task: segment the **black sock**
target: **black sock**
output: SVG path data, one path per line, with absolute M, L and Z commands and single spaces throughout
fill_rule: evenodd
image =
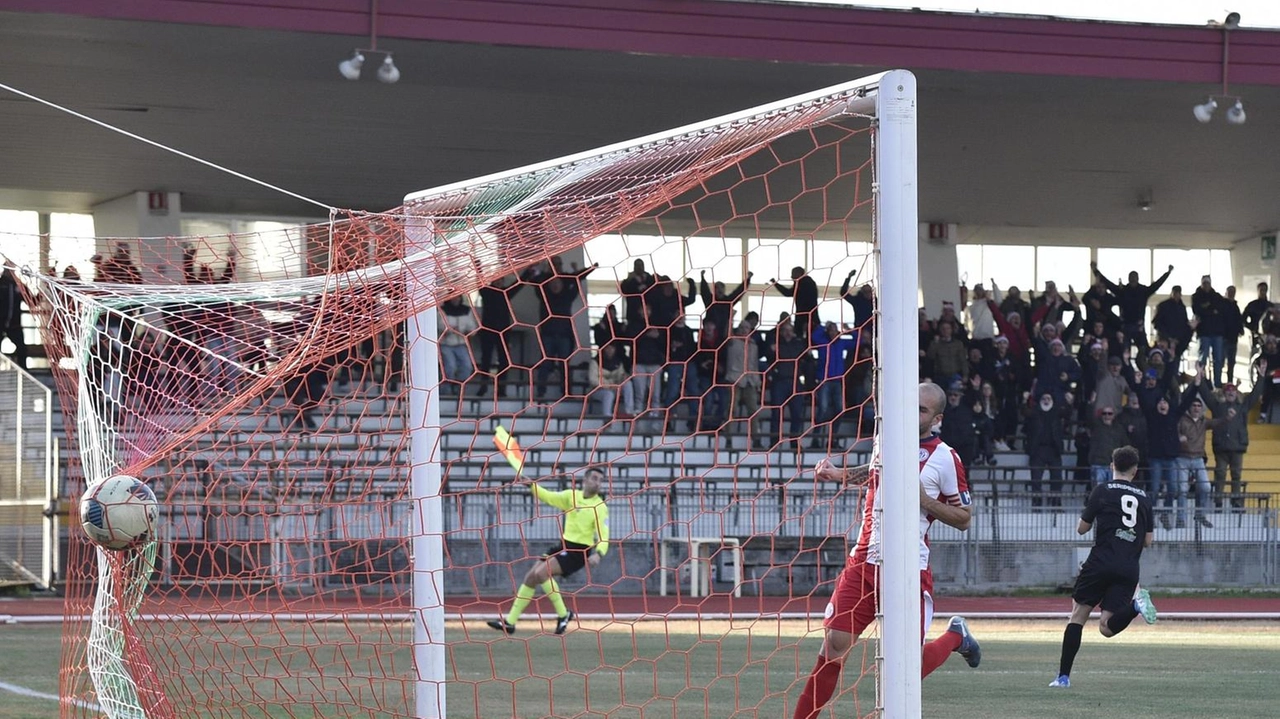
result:
M 1080 648 L 1083 628 L 1082 624 L 1069 623 L 1064 630 L 1062 649 L 1060 664 L 1059 675 L 1065 675 L 1069 676 L 1076 656 Z
M 1112 615 L 1106 624 L 1115 636 L 1128 627 L 1133 620 L 1137 617 L 1139 613 L 1131 601 L 1126 607 Z

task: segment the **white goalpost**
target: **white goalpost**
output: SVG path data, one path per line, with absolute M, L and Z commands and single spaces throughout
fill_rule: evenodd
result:
M 876 98 L 877 144 L 875 156 L 877 180 L 876 228 L 880 255 L 880 347 L 881 417 L 879 429 L 882 447 L 883 551 L 881 606 L 883 654 L 879 683 L 885 719 L 907 719 L 921 716 L 921 606 L 919 564 L 919 428 L 915 409 L 919 403 L 917 346 L 918 264 L 917 108 L 915 76 L 905 71 L 891 71 L 882 77 Z
M 411 470 L 411 502 L 414 532 L 412 546 L 412 608 L 414 647 L 416 719 L 440 719 L 445 718 L 447 646 L 444 631 L 445 610 L 443 588 L 444 550 L 444 527 L 442 505 L 440 382 L 437 309 L 429 307 L 408 319 L 406 326 L 406 343 L 408 351 L 408 385 Z M 428 251 L 436 239 L 433 222 L 406 222 L 406 246 L 410 253 Z M 407 289 L 411 297 L 433 282 L 427 266 L 422 275 L 410 278 Z

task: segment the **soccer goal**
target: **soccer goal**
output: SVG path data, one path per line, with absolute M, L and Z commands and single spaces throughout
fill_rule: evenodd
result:
M 61 707 L 63 717 L 552 717 L 789 716 L 821 632 L 821 612 L 859 520 L 859 489 L 816 482 L 810 469 L 819 458 L 863 462 L 874 436 L 883 456 L 884 593 L 879 631 L 856 648 L 834 707 L 840 715 L 918 717 L 920 656 L 918 548 L 916 102 L 914 76 L 894 71 L 598 150 L 410 195 L 396 212 L 335 214 L 327 224 L 230 236 L 102 241 L 105 258 L 93 283 L 22 274 L 41 319 L 73 439 L 73 499 L 87 484 L 120 472 L 144 479 L 160 499 L 161 523 L 151 541 L 122 552 L 106 551 L 71 533 Z M 608 544 L 559 556 L 583 525 Z M 137 264 L 169 284 L 133 284 Z M 537 576 L 545 552 L 566 577 Z M 590 505 L 595 525 L 574 515 Z

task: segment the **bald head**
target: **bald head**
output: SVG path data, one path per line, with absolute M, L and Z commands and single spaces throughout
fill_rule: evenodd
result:
M 931 382 L 926 382 L 919 385 L 919 432 L 922 439 L 926 438 L 931 434 L 933 426 L 939 422 L 946 405 L 946 392 L 938 385 Z
M 920 402 L 923 406 L 928 408 L 935 414 L 939 414 L 943 412 L 946 402 L 946 393 L 938 384 L 931 382 L 924 382 L 919 384 L 920 394 Z

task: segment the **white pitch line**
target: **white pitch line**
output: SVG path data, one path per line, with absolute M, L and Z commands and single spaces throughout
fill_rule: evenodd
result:
M 102 711 L 101 707 L 95 703 L 72 699 L 64 699 L 56 695 L 41 692 L 17 685 L 2 681 L 0 681 L 0 690 L 6 691 L 17 695 L 46 700 L 60 703 L 65 702 L 77 707 L 87 709 L 91 711 Z

